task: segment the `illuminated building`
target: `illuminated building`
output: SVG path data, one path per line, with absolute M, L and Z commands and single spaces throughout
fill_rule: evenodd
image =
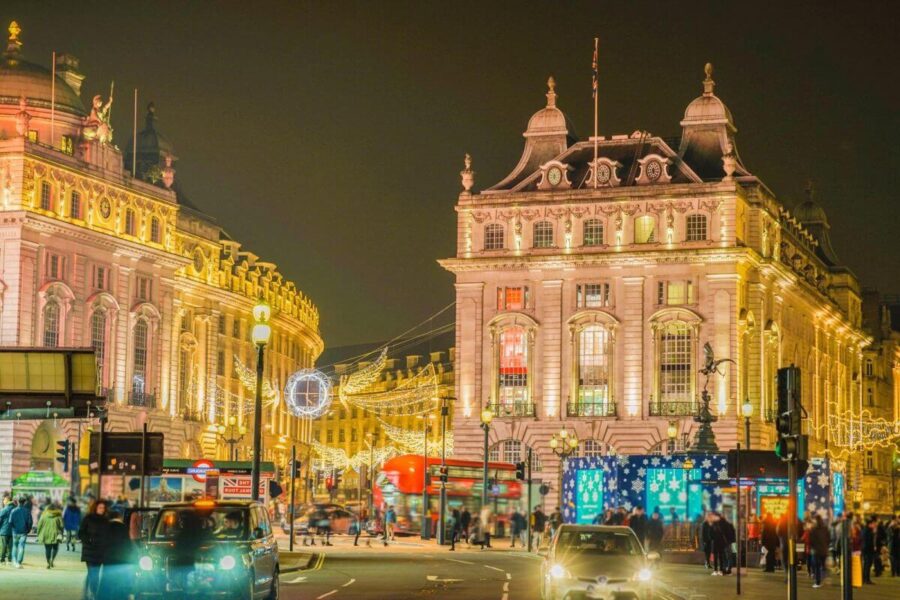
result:
M 171 142 L 159 132 L 154 107 L 150 105 L 132 157 L 132 141 L 126 142 L 124 155 L 112 142 L 105 96 L 88 103 L 77 59 L 67 55 L 57 56 L 55 83 L 49 69 L 25 60 L 16 27 L 11 26 L 8 46 L 0 61 L 0 346 L 93 346 L 102 360 L 102 378 L 110 406 L 108 431 L 139 431 L 144 423 L 165 434 L 167 456 L 174 458 L 226 458 L 228 449 L 217 441 L 215 426 L 233 416 L 252 429 L 252 403 L 255 354 L 250 338 L 252 306 L 262 297 L 273 308 L 273 336 L 267 347 L 266 378 L 277 389 L 296 368 L 311 367 L 323 348 L 316 305 L 270 263 L 266 262 L 227 236 L 219 225 L 187 200 L 176 177 L 177 156 Z M 11 479 L 29 470 L 61 468 L 54 460 L 55 439 L 77 439 L 87 423 L 48 419 L 0 422 L 0 490 L 7 490 Z M 288 416 L 282 402 L 265 408 L 265 460 L 282 461 L 291 441 L 308 437 L 308 424 Z M 249 438 L 237 449 L 240 459 L 249 459 Z
M 553 79 L 548 82 L 547 103 L 528 121 L 522 158 L 508 176 L 489 188 L 475 192 L 472 159 L 467 155 L 457 207 L 457 256 L 439 262 L 456 276 L 457 417 L 453 423 L 458 457 L 480 458 L 482 442 L 479 414 L 488 405 L 494 413 L 489 442 L 508 461 L 530 446 L 543 464 L 538 476 L 553 487 L 548 503 L 558 497 L 555 482 L 559 462 L 550 447 L 551 436 L 565 426 L 578 435 L 581 455 L 648 453 L 683 448 L 695 435 L 704 343 L 710 343 L 716 356 L 735 359 L 710 386 L 718 447 L 725 450 L 744 440 L 741 406 L 748 397 L 752 406 L 751 437 L 753 448 L 775 448 L 776 369 L 795 363 L 803 372 L 802 392 L 814 454 L 824 452 L 828 419 L 849 410 L 858 417 L 862 386 L 860 372 L 863 349 L 869 340 L 861 330 L 860 292 L 856 277 L 837 260 L 830 245 L 828 219 L 811 196 L 791 211 L 743 163 L 737 151 L 735 121 L 716 94 L 710 65 L 699 96 L 686 107 L 677 137 L 663 137 L 645 131 L 581 140 L 560 108 Z M 847 456 L 847 441 L 836 433 L 829 449 Z M 668 441 L 669 423 L 674 425 L 674 443 Z M 847 478 L 858 489 L 859 477 Z

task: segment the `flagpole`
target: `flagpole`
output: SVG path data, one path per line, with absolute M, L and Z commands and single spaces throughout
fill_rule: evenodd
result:
M 133 131 L 132 172 L 132 176 L 136 179 L 136 152 L 137 140 L 136 136 L 137 132 L 137 118 L 138 96 L 138 92 L 137 88 L 134 88 L 133 117 Z
M 53 50 L 51 61 L 52 61 L 51 68 L 51 103 L 50 126 L 50 146 L 55 148 L 55 99 L 56 77 L 56 54 Z
M 598 152 L 598 47 L 599 39 L 595 36 L 594 41 L 593 68 L 593 89 L 594 111 L 594 130 L 593 134 L 594 148 L 594 156 L 593 169 L 594 189 L 598 186 L 597 166 Z

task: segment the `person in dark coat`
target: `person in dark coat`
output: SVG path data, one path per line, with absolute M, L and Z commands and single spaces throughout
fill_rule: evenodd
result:
M 660 552 L 662 547 L 662 542 L 664 535 L 664 528 L 661 516 L 658 510 L 653 512 L 647 526 L 647 532 L 648 550 L 653 551 Z
M 634 510 L 629 521 L 629 526 L 632 530 L 640 543 L 641 543 L 642 547 L 645 543 L 647 524 L 647 518 L 642 507 L 638 506 Z
M 711 528 L 711 533 L 714 561 L 714 570 L 713 575 L 726 575 L 729 571 L 729 566 L 727 554 L 729 547 L 726 524 L 723 517 L 717 513 L 713 513 Z
M 103 567 L 97 596 L 98 600 L 128 600 L 132 585 L 132 575 L 134 571 L 135 553 L 135 548 L 129 534 L 128 526 L 124 522 L 124 514 L 110 510 L 110 519 L 107 524 L 107 534 L 103 562 Z
M 66 550 L 70 550 L 74 551 L 76 548 L 77 535 L 80 528 L 82 518 L 82 514 L 75 498 L 70 498 L 63 512 L 63 521 L 65 532 Z
M 12 562 L 15 568 L 21 568 L 24 560 L 27 538 L 33 527 L 32 510 L 32 506 L 25 497 L 19 497 L 18 506 L 9 514 L 9 522 L 12 535 Z
M 767 513 L 764 518 L 762 526 L 761 539 L 761 545 L 766 551 L 766 557 L 765 572 L 774 572 L 777 559 L 777 552 L 779 545 L 779 540 L 776 523 L 771 514 Z
M 17 501 L 11 498 L 8 503 L 0 509 L 0 564 L 5 564 L 8 559 L 12 563 L 12 533 L 11 524 L 9 518 L 12 512 L 17 506 Z
M 821 587 L 822 574 L 824 570 L 829 549 L 830 539 L 830 533 L 821 516 L 816 515 L 813 520 L 814 524 L 809 531 L 809 547 L 807 550 L 810 561 L 814 579 L 814 588 Z
M 105 559 L 109 529 L 109 522 L 107 514 L 107 502 L 101 499 L 97 501 L 90 507 L 89 512 L 82 520 L 78 533 L 78 537 L 82 544 L 81 561 L 86 563 L 87 571 L 85 586 L 86 590 L 85 597 L 92 599 L 97 598 L 100 583 L 102 566 Z
M 877 524 L 877 520 L 873 518 L 868 521 L 863 529 L 862 534 L 863 584 L 875 584 L 871 579 L 871 572 L 875 562 L 876 552 Z
M 471 514 L 467 508 L 464 508 L 460 514 L 459 523 L 460 530 L 462 537 L 466 542 L 468 546 L 469 529 L 471 522 Z
M 880 577 L 883 573 L 885 569 L 884 561 L 882 559 L 882 553 L 883 549 L 887 544 L 887 529 L 884 523 L 876 520 L 875 556 L 874 561 L 874 571 L 876 577 Z
M 461 517 L 459 509 L 453 509 L 448 520 L 448 524 L 451 546 L 449 551 L 455 551 L 455 546 L 461 531 Z
M 733 555 L 732 548 L 736 541 L 736 531 L 734 525 L 725 518 L 724 514 L 720 519 L 721 527 L 724 533 L 726 543 L 725 550 L 726 561 L 724 575 L 730 575 L 732 571 L 732 567 L 736 564 L 736 556 Z
M 900 513 L 892 521 L 889 530 L 889 545 L 892 574 L 893 577 L 900 576 Z
M 705 566 L 707 568 L 711 568 L 710 557 L 712 553 L 712 513 L 706 513 L 700 528 L 700 541 L 703 549 Z

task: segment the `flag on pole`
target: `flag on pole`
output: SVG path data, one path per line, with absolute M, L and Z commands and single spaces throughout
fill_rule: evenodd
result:
M 597 99 L 598 89 L 598 38 L 595 37 L 594 42 L 594 47 L 592 65 L 592 82 L 593 98 Z

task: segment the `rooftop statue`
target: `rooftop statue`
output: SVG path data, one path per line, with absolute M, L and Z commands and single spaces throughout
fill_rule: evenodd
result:
M 92 106 L 90 114 L 84 121 L 82 136 L 86 140 L 91 141 L 95 139 L 105 144 L 111 144 L 113 136 L 113 129 L 111 123 L 111 109 L 113 102 L 114 81 L 110 88 L 110 93 L 108 101 L 104 104 L 100 95 L 95 95 L 92 101 Z

